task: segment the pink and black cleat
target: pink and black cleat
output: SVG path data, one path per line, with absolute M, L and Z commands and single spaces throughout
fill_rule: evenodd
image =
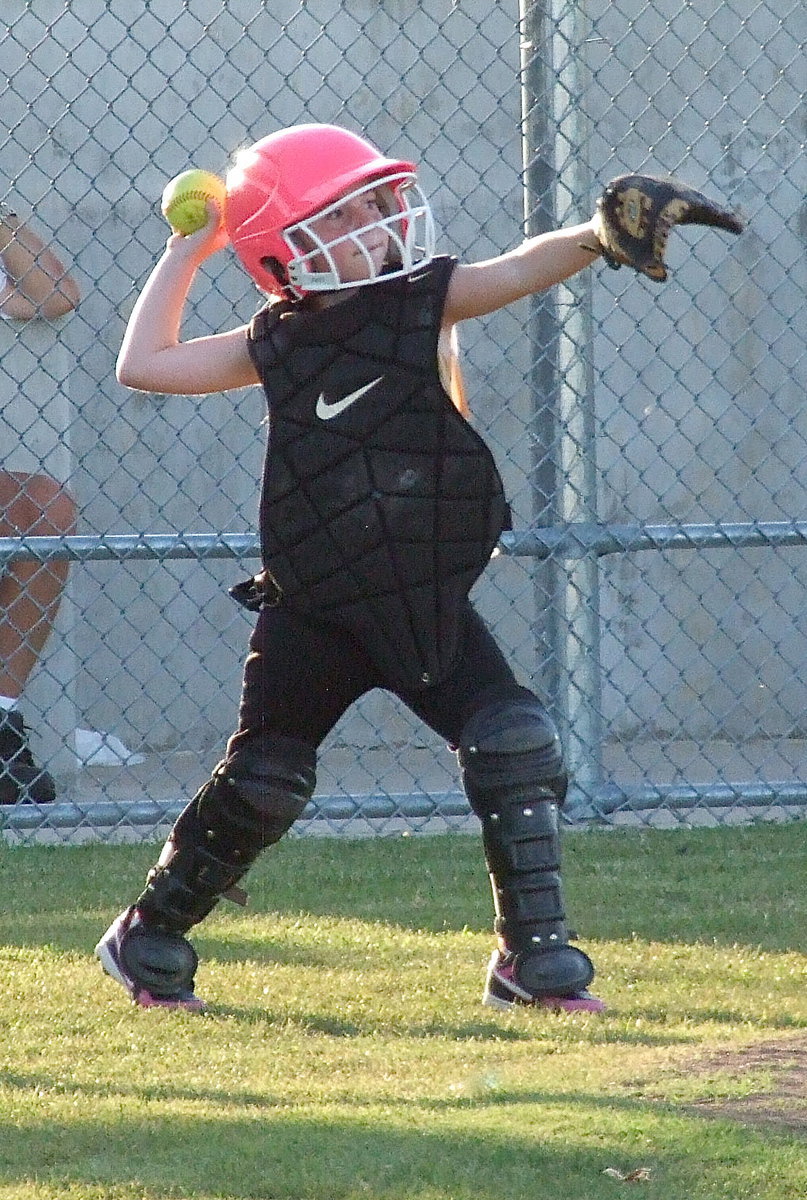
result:
M 581 989 L 558 995 L 537 993 L 529 989 L 519 982 L 517 971 L 517 955 L 496 949 L 490 959 L 483 996 L 483 1005 L 503 1011 L 510 1011 L 518 1006 L 541 1007 L 556 1011 L 601 1013 L 605 1011 L 605 1003 L 585 989 Z
M 190 942 L 179 934 L 145 925 L 137 909 L 131 906 L 117 918 L 96 945 L 95 952 L 107 974 L 123 987 L 136 1005 L 145 1008 L 155 1007 L 203 1011 L 206 1003 L 194 994 L 194 979 L 198 958 Z

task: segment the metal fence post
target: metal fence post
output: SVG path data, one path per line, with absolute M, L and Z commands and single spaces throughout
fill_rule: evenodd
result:
M 597 521 L 595 436 L 590 279 L 585 275 L 568 284 L 559 294 L 545 293 L 531 297 L 529 332 L 531 344 L 530 382 L 534 408 L 534 524 Z M 560 207 L 578 216 L 588 194 L 585 117 L 579 103 L 584 65 L 584 16 L 577 7 L 550 3 L 521 4 L 521 27 L 525 233 L 530 237 L 556 227 Z M 572 560 L 552 561 L 536 573 L 536 601 L 541 606 L 541 592 L 552 599 L 544 636 L 549 639 L 551 695 L 557 706 L 574 793 L 588 794 L 600 781 L 600 739 L 598 566 L 596 554 Z
M 520 0 L 523 202 L 525 237 L 536 236 L 555 228 L 555 172 L 551 104 L 552 92 L 549 21 L 545 3 Z M 558 468 L 556 449 L 558 434 L 558 351 L 559 331 L 555 294 L 547 292 L 530 296 L 527 327 L 530 350 L 527 384 L 530 391 L 531 425 L 526 434 L 531 438 L 532 523 L 539 526 L 554 524 L 557 518 Z M 553 600 L 556 590 L 556 564 L 550 560 L 535 567 L 533 593 L 536 614 L 534 623 L 537 671 L 541 676 L 552 705 L 556 704 L 560 686 L 557 615 Z
M 602 709 L 600 649 L 599 567 L 597 554 L 590 552 L 582 557 L 564 562 L 558 573 L 557 603 L 560 623 L 557 651 L 561 672 L 560 700 L 566 757 L 571 781 L 568 806 L 579 814 L 601 782 Z M 595 398 L 593 361 L 592 272 L 586 271 L 571 279 L 559 290 L 560 328 L 558 363 L 559 487 L 557 510 L 560 524 L 598 521 Z M 558 209 L 563 224 L 580 222 L 589 216 L 590 174 L 588 164 L 589 131 L 586 98 L 588 20 L 581 4 L 569 5 L 562 0 L 552 2 L 555 156 L 557 167 Z

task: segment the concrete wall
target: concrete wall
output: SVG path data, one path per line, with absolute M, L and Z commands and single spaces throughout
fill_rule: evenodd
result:
M 807 477 L 807 426 L 803 398 L 807 390 L 805 210 L 807 163 L 803 151 L 806 12 L 802 4 L 746 7 L 657 0 L 634 20 L 625 8 L 599 2 L 591 6 L 593 26 L 601 40 L 591 42 L 589 113 L 596 114 L 589 157 L 604 177 L 631 170 L 677 174 L 744 215 L 748 227 L 739 239 L 709 231 L 679 228 L 670 244 L 671 281 L 662 287 L 606 271 L 595 295 L 598 440 L 602 519 L 620 522 L 781 521 L 804 518 Z M 692 736 L 799 734 L 807 701 L 801 664 L 807 653 L 802 599 L 807 581 L 807 555 L 796 550 L 624 556 L 607 560 L 602 567 L 606 711 L 617 730 Z
M 191 164 L 223 172 L 234 150 L 278 127 L 303 120 L 344 122 L 400 156 L 414 156 L 434 205 L 443 248 L 469 259 L 486 257 L 519 241 L 522 214 L 518 12 L 516 3 L 437 3 L 227 0 L 153 0 L 144 8 L 121 0 L 7 1 L 7 33 L 0 35 L 0 66 L 6 79 L 1 186 L 55 243 L 81 279 L 85 300 L 55 335 L 71 369 L 55 373 L 50 390 L 62 399 L 71 479 L 80 503 L 82 533 L 252 530 L 264 435 L 262 397 L 255 391 L 200 399 L 131 394 L 114 380 L 114 363 L 128 314 L 168 232 L 156 208 L 165 180 Z M 580 53 L 589 76 L 585 96 L 575 96 L 592 191 L 576 198 L 577 211 L 588 211 L 602 182 L 627 168 L 674 171 L 745 211 L 751 227 L 737 242 L 712 232 L 676 232 L 673 281 L 661 290 L 628 274 L 596 270 L 594 355 L 601 517 L 606 520 L 784 519 L 804 510 L 804 157 L 798 153 L 804 10 L 756 7 L 750 22 L 731 4 L 657 0 L 636 18 L 631 6 L 589 0 L 580 47 L 555 40 L 554 53 Z M 606 718 L 617 735 L 645 727 L 669 732 L 740 728 L 749 717 L 774 733 L 788 728 L 805 703 L 797 669 L 805 650 L 800 615 L 807 556 L 724 555 L 608 560 L 601 569 Z M 73 569 L 69 621 L 48 654 L 74 655 L 72 694 L 77 724 L 112 731 L 132 746 L 212 749 L 232 728 L 249 623 L 225 594 L 242 567 L 223 562 L 99 564 Z M 477 417 L 497 456 L 519 521 L 530 518 L 533 402 L 528 386 L 527 306 L 522 304 L 463 330 L 467 378 Z M 531 563 L 499 560 L 476 591 L 525 680 L 540 683 Z M 227 252 L 205 267 L 193 292 L 186 333 L 228 328 L 249 318 L 260 298 Z M 371 697 L 345 723 L 338 736 L 355 745 L 427 737 L 384 698 Z M 59 686 L 38 682 L 30 700 L 45 713 Z M 738 653 L 737 628 L 753 632 L 757 641 Z

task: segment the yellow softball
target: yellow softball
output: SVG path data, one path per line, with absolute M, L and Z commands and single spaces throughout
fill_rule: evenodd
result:
M 205 203 L 209 200 L 215 200 L 223 208 L 226 194 L 225 183 L 220 177 L 211 172 L 200 169 L 190 169 L 176 176 L 166 186 L 161 197 L 161 211 L 175 233 L 189 235 L 204 227 L 208 219 Z

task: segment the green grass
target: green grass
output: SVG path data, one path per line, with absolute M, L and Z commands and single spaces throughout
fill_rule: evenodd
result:
M 197 982 L 212 1008 L 203 1015 L 136 1010 L 91 957 L 94 942 L 120 907 L 138 892 L 155 846 L 0 849 L 0 1200 L 602 1200 L 635 1194 L 646 1200 L 802 1200 L 807 1194 L 807 1155 L 797 1134 L 701 1116 L 692 1102 L 774 1086 L 764 1071 L 746 1075 L 698 1067 L 708 1053 L 765 1039 L 802 1037 L 807 1024 L 804 946 L 804 870 L 807 823 L 696 831 L 571 832 L 565 840 L 567 894 L 582 941 L 598 964 L 597 988 L 610 1004 L 607 1015 L 496 1014 L 478 1003 L 491 944 L 489 892 L 478 841 L 461 835 L 364 841 L 290 839 L 265 855 L 250 875 L 251 906 L 246 912 L 223 904 L 194 935 L 202 962 Z M 650 1179 L 632 1185 L 602 1172 L 650 1168 Z

